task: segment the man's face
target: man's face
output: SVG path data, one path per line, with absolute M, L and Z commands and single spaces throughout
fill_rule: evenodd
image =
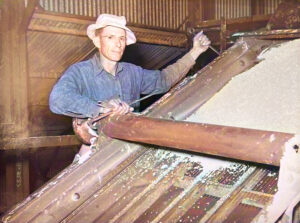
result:
M 111 26 L 107 26 L 107 27 L 102 28 L 98 35 L 99 35 L 100 43 L 99 53 L 109 60 L 117 62 L 121 59 L 126 46 L 126 34 L 125 30 L 120 28 Z

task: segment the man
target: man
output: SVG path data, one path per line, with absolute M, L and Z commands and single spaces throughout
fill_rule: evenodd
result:
M 90 25 L 87 29 L 87 34 L 94 44 L 99 50 L 99 54 L 94 55 L 90 60 L 77 63 L 69 67 L 55 85 L 50 95 L 49 103 L 51 111 L 55 113 L 80 118 L 84 118 L 95 117 L 102 113 L 112 112 L 112 114 L 125 114 L 133 110 L 128 104 L 139 98 L 141 94 L 159 94 L 167 91 L 186 75 L 189 70 L 194 64 L 199 55 L 208 49 L 210 42 L 206 36 L 201 33 L 197 34 L 194 38 L 192 49 L 181 59 L 161 71 L 157 70 L 147 70 L 135 65 L 123 62 L 119 62 L 122 57 L 126 46 L 136 42 L 136 38 L 134 34 L 130 29 L 126 27 L 126 21 L 125 17 L 108 14 L 101 14 L 98 18 L 95 24 Z M 132 105 L 137 108 L 140 103 L 136 103 Z M 80 153 L 85 150 L 81 149 Z

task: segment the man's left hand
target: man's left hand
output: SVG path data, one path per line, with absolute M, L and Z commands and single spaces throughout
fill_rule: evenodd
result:
M 205 34 L 203 34 L 203 31 L 201 31 L 195 35 L 193 39 L 193 46 L 190 52 L 195 61 L 196 60 L 200 54 L 206 51 L 209 47 L 211 43 L 211 42 Z
M 203 34 L 203 31 L 201 31 L 195 35 L 193 39 L 193 48 L 196 48 L 202 51 L 202 52 L 206 51 L 209 47 L 211 43 L 211 42 L 205 34 Z

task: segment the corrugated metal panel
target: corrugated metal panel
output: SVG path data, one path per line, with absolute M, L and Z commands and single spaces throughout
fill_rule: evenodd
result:
M 227 19 L 232 18 L 246 17 L 251 16 L 251 0 L 216 0 L 216 4 L 215 19 L 220 19 L 223 17 Z M 278 5 L 283 1 L 281 0 L 263 0 L 263 1 L 259 3 L 259 14 L 264 15 L 273 14 Z
M 264 4 L 264 6 L 262 10 L 263 10 L 262 14 L 266 15 L 271 14 L 273 14 L 278 6 L 282 1 L 283 0 L 263 0 Z
M 56 12 L 95 17 L 102 13 L 108 13 L 126 16 L 128 22 L 132 24 L 141 24 L 147 26 L 171 29 L 176 29 L 180 26 L 180 30 L 185 30 L 185 25 L 181 26 L 188 14 L 187 3 L 188 5 L 188 0 L 163 0 L 165 1 L 157 0 L 40 0 L 40 5 L 46 10 Z
M 220 19 L 223 17 L 227 19 L 231 18 L 246 17 L 251 15 L 251 1 L 249 0 L 216 0 L 216 8 L 215 17 L 216 19 Z

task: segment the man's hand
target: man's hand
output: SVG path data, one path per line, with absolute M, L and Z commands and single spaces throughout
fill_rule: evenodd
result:
M 103 113 L 113 112 L 112 113 L 112 115 L 123 115 L 129 112 L 133 111 L 133 108 L 128 105 L 128 104 L 124 102 L 119 99 L 111 99 L 111 100 L 103 102 L 100 102 L 99 105 L 101 108 L 100 112 Z
M 207 36 L 203 34 L 203 31 L 201 31 L 195 35 L 193 39 L 193 47 L 190 52 L 195 61 L 196 60 L 200 54 L 206 51 L 209 47 L 211 43 L 211 42 L 207 37 Z

